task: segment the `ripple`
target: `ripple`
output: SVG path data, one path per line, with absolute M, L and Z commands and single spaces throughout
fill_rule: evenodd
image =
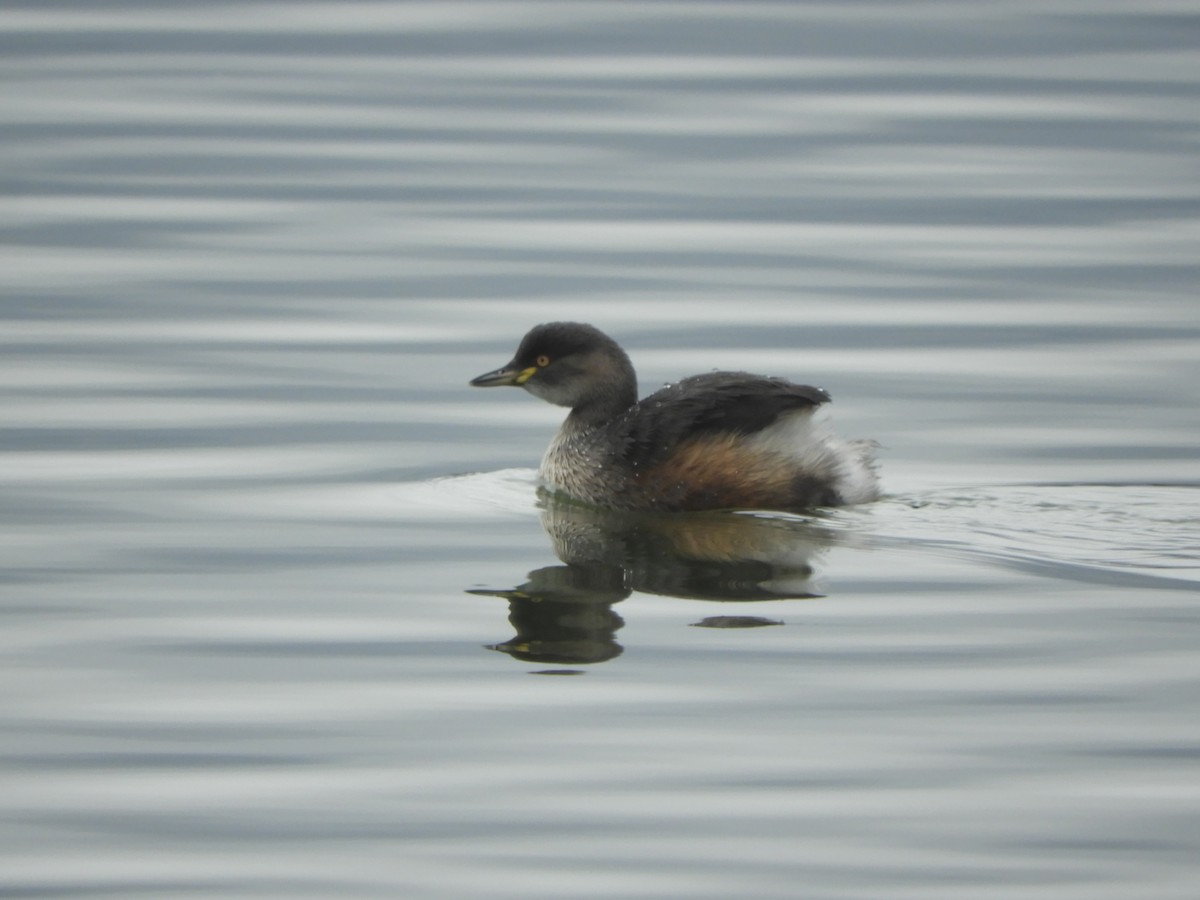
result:
M 910 545 L 986 560 L 1066 579 L 1159 588 L 1195 590 L 1200 584 L 1200 486 L 1140 484 L 1044 484 L 933 491 L 891 499 L 870 509 L 834 518 L 843 525 L 869 523 L 876 541 L 884 545 Z

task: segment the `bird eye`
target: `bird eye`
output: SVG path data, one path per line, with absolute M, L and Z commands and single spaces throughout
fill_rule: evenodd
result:
M 548 366 L 550 362 L 550 358 L 545 355 L 541 355 L 537 357 L 536 362 L 539 367 L 544 367 Z

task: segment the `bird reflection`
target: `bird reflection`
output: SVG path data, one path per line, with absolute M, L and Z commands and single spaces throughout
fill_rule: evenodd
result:
M 622 648 L 614 636 L 625 622 L 611 607 L 629 595 L 624 571 L 618 566 L 592 562 L 588 564 L 545 567 L 529 573 L 527 582 L 511 590 L 472 590 L 474 594 L 504 597 L 509 601 L 509 622 L 517 632 L 511 639 L 488 647 L 508 654 L 521 661 L 557 664 L 580 664 L 604 662 L 621 654 Z
M 523 661 L 563 665 L 598 663 L 614 658 L 623 652 L 615 634 L 625 623 L 612 607 L 633 592 L 715 601 L 756 601 L 818 597 L 811 585 L 815 561 L 834 540 L 834 533 L 818 519 L 734 514 L 725 512 L 681 514 L 614 511 L 585 506 L 543 491 L 540 497 L 542 523 L 562 564 L 530 571 L 526 582 L 512 589 L 475 589 L 468 593 L 506 598 L 509 603 L 509 621 L 517 633 L 507 641 L 489 646 Z M 723 621 L 721 628 L 780 623 L 751 617 L 713 617 Z

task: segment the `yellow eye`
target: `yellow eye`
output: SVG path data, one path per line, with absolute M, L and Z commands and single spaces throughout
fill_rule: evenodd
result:
M 545 355 L 539 355 L 536 360 L 536 364 L 540 367 L 547 367 L 550 363 L 550 358 Z

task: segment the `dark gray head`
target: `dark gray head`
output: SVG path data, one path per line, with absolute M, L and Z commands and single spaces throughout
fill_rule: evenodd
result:
M 469 384 L 482 387 L 508 385 L 521 386 L 531 393 L 551 403 L 599 416 L 615 414 L 633 405 L 637 398 L 636 376 L 628 357 L 616 342 L 591 325 L 567 322 L 555 322 L 536 326 L 525 335 L 512 361 L 502 368 L 475 378 Z

